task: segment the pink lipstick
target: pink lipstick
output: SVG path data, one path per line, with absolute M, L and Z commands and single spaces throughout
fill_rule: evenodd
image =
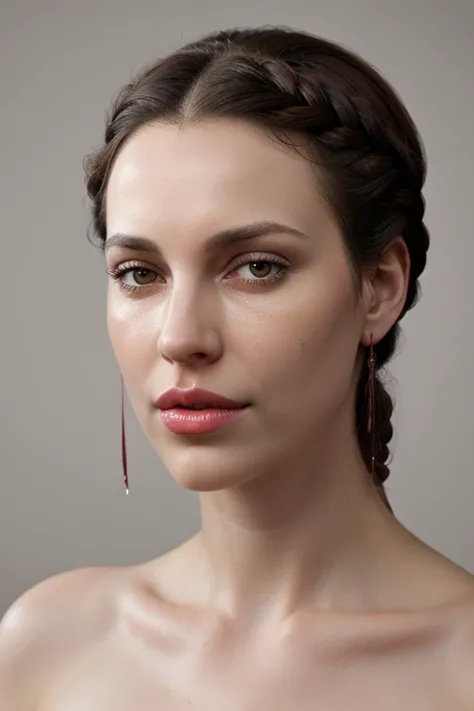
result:
M 172 388 L 157 398 L 156 405 L 160 410 L 160 417 L 167 428 L 171 431 L 178 434 L 204 434 L 212 432 L 233 421 L 242 414 L 249 404 L 236 401 L 213 392 L 200 388 L 194 388 L 186 390 L 176 388 Z

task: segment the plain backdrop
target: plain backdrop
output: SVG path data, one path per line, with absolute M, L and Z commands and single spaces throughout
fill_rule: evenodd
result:
M 125 497 L 120 465 L 120 379 L 106 333 L 105 312 L 106 275 L 102 256 L 85 239 L 89 218 L 82 164 L 83 157 L 102 141 L 106 112 L 113 94 L 148 62 L 209 31 L 235 26 L 280 24 L 308 30 L 347 45 L 376 66 L 400 93 L 418 126 L 427 148 L 426 219 L 432 239 L 419 305 L 402 320 L 403 337 L 391 370 L 396 401 L 392 470 L 387 489 L 396 514 L 416 535 L 474 573 L 474 391 L 473 280 L 474 258 L 473 211 L 474 119 L 474 0 L 224 0 L 2 0 L 0 12 L 0 214 L 1 218 L 0 341 L 0 615 L 26 588 L 56 573 L 81 566 L 126 564 L 153 558 L 181 542 L 200 527 L 197 495 L 180 489 L 169 475 L 139 429 L 131 408 L 127 409 L 131 495 Z

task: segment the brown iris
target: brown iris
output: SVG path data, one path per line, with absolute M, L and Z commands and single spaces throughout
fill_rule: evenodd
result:
M 132 272 L 134 281 L 138 284 L 143 285 L 149 284 L 153 282 L 156 278 L 156 274 L 152 271 L 148 269 L 144 268 L 135 268 Z
M 272 264 L 268 263 L 270 262 L 260 261 L 255 261 L 250 263 L 249 265 L 249 269 L 259 271 L 258 266 L 255 269 L 255 265 L 261 265 L 261 267 L 265 270 L 266 268 L 271 270 Z M 256 273 L 258 274 L 254 274 L 254 276 L 263 277 L 267 276 L 267 274 L 260 274 Z

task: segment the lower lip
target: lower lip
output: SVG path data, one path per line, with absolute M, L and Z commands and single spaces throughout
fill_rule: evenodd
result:
M 162 410 L 160 412 L 160 416 L 165 426 L 174 433 L 181 434 L 204 434 L 212 432 L 229 423 L 235 420 L 248 406 L 236 409 L 216 409 L 188 410 L 181 408 Z

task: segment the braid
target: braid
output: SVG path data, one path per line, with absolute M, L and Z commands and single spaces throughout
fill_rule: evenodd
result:
M 375 377 L 375 464 L 374 483 L 388 508 L 392 510 L 385 494 L 383 485 L 391 472 L 386 462 L 391 454 L 388 445 L 393 435 L 393 430 L 391 419 L 393 412 L 393 401 L 376 372 Z M 365 386 L 369 377 L 369 370 L 366 357 L 358 385 L 356 400 L 356 419 L 357 425 L 356 430 L 361 453 L 368 470 L 371 471 L 372 446 L 372 437 L 367 428 L 368 405 Z

